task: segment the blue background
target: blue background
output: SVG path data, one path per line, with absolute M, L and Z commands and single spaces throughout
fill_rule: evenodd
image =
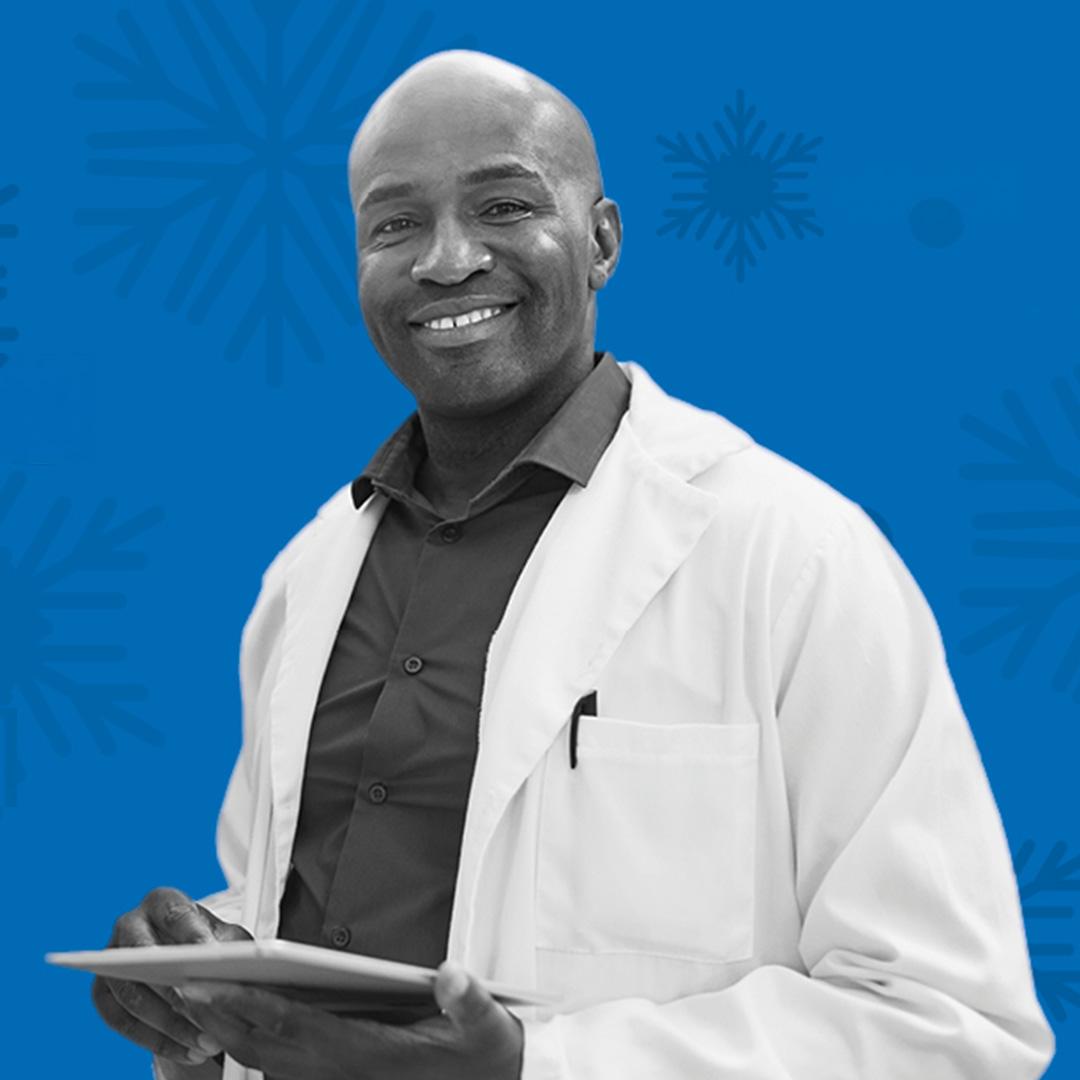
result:
M 333 491 L 355 475 L 411 404 L 368 343 L 356 307 L 344 162 L 350 134 L 375 94 L 413 58 L 449 45 L 472 45 L 527 66 L 569 93 L 593 124 L 609 194 L 621 204 L 626 234 L 621 267 L 601 300 L 599 345 L 645 365 L 666 390 L 720 412 L 870 509 L 884 525 L 933 605 L 1016 858 L 1040 994 L 1059 1040 L 1052 1078 L 1077 1076 L 1078 920 L 1076 582 L 1080 527 L 1075 178 L 1076 26 L 1061 4 L 666 4 L 636 9 L 555 0 L 536 6 L 144 1 L 126 13 L 114 4 L 6 4 L 0 12 L 0 801 L 9 1075 L 146 1076 L 146 1058 L 96 1021 L 85 977 L 45 968 L 44 951 L 104 945 L 113 919 L 158 883 L 203 895 L 221 884 L 212 849 L 213 822 L 239 739 L 238 637 L 267 562 Z M 765 127 L 754 149 L 726 157 L 739 91 Z M 748 218 L 767 245 L 738 279 L 730 242 Z M 760 159 L 775 141 L 781 154 L 800 136 L 808 160 L 781 170 Z M 705 168 L 663 160 L 681 131 Z M 685 237 L 663 227 L 688 208 L 700 211 Z M 782 209 L 804 213 L 801 240 Z M 696 224 L 711 207 L 716 215 L 699 239 Z

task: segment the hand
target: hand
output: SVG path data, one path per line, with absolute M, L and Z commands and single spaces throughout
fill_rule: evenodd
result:
M 190 982 L 177 989 L 191 1019 L 221 1044 L 232 1058 L 281 1080 L 464 1080 L 519 1080 L 523 1042 L 522 1024 L 459 967 L 444 962 L 435 982 L 435 998 L 444 1015 L 400 1027 L 367 1020 L 343 1018 L 254 987 L 217 982 Z
M 167 1061 L 186 1066 L 200 1066 L 223 1049 L 184 1015 L 174 989 L 99 976 L 93 982 L 92 999 L 104 1021 L 117 1032 Z M 176 889 L 158 888 L 149 893 L 138 907 L 122 916 L 115 923 L 108 947 L 135 947 L 162 944 L 181 944 L 250 939 L 251 935 L 240 926 L 224 922 Z M 191 1068 L 191 1080 L 197 1080 L 200 1073 Z M 177 1075 L 176 1070 L 169 1067 L 168 1075 Z

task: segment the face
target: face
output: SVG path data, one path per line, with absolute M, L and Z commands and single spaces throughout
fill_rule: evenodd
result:
M 595 275 L 589 272 L 596 260 L 595 228 L 598 212 L 584 186 L 561 161 L 556 135 L 499 96 L 454 102 L 433 93 L 408 103 L 364 143 L 351 179 L 357 222 L 359 298 L 368 333 L 380 354 L 424 410 L 464 416 L 496 411 L 542 390 L 570 366 L 593 354 Z

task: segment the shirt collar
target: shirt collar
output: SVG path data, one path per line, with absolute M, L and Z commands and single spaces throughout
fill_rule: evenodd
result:
M 593 368 L 544 426 L 487 487 L 486 491 L 500 483 L 511 473 L 528 464 L 547 468 L 585 487 L 601 456 L 614 435 L 629 402 L 630 384 L 612 354 L 595 353 Z M 359 508 L 376 487 L 390 496 L 406 497 L 412 491 L 414 474 L 427 452 L 418 413 L 414 412 L 379 448 L 361 474 L 351 483 L 353 505 Z

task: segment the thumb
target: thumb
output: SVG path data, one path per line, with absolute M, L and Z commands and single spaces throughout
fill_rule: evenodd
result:
M 500 1007 L 482 986 L 459 966 L 450 962 L 444 962 L 438 970 L 434 990 L 436 1002 L 454 1025 L 460 1029 L 479 1026 L 499 1014 Z

